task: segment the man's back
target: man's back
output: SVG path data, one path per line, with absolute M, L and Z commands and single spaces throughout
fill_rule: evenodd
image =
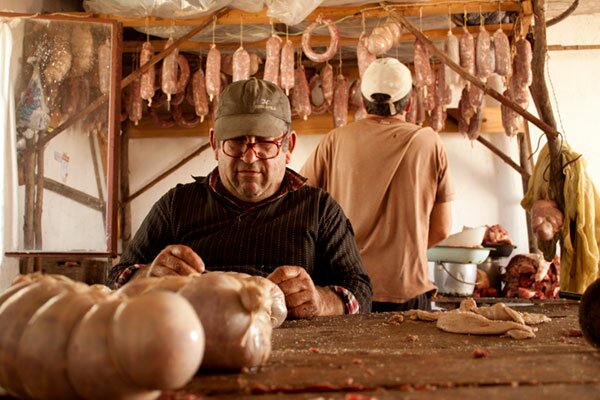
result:
M 452 195 L 447 170 L 447 161 L 443 146 L 437 134 L 428 128 L 424 128 L 392 118 L 380 118 L 374 117 L 361 120 L 328 134 L 307 161 L 301 173 L 308 178 L 310 184 L 324 188 L 339 202 L 354 227 L 360 252 L 374 287 L 374 302 L 403 302 L 435 288 L 427 276 L 426 252 L 428 240 L 430 214 L 435 203 L 448 201 Z

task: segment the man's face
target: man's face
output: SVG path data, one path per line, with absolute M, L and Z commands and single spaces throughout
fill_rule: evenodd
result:
M 223 152 L 223 142 L 217 142 L 211 130 L 210 139 L 215 155 L 221 180 L 225 188 L 236 197 L 245 202 L 259 202 L 276 193 L 279 189 L 285 173 L 286 166 L 290 161 L 296 138 L 295 132 L 291 132 L 287 135 L 288 145 L 282 145 L 278 155 L 270 159 L 259 159 L 254 150 L 258 151 L 257 147 L 248 150 L 239 158 L 231 157 Z M 267 138 L 252 136 L 243 136 L 234 139 L 238 146 L 245 143 L 270 142 L 282 142 L 275 137 Z

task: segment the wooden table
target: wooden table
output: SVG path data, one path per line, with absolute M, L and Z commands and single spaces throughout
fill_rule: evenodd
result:
M 600 352 L 578 335 L 578 303 L 574 301 L 555 300 L 517 308 L 523 311 L 544 313 L 552 318 L 551 322 L 540 325 L 535 339 L 517 340 L 506 337 L 452 334 L 437 329 L 435 323 L 409 320 L 394 322 L 395 313 L 316 318 L 309 320 L 287 321 L 273 333 L 272 354 L 267 365 L 257 370 L 238 373 L 201 373 L 181 391 L 163 394 L 162 399 L 184 398 L 245 399 L 367 399 L 439 399 L 457 398 L 463 400 L 534 398 L 600 398 Z M 486 349 L 490 353 L 484 358 L 474 358 L 474 349 Z

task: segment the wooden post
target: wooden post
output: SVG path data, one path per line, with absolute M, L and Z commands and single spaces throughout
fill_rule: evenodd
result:
M 97 132 L 93 131 L 88 134 L 91 156 L 92 161 L 95 173 L 95 177 L 98 194 L 98 198 L 103 204 L 105 197 L 103 189 L 103 182 L 107 185 L 107 180 L 102 167 L 98 156 L 99 146 L 96 146 Z M 105 205 L 103 206 L 102 217 L 104 226 L 106 227 L 106 218 L 107 218 Z
M 523 193 L 525 194 L 528 189 L 529 178 L 531 175 L 533 168 L 532 151 L 529 127 L 528 123 L 524 123 L 525 128 L 524 132 L 519 133 L 517 137 L 518 141 L 519 149 L 520 164 L 523 169 L 529 173 L 529 177 L 523 176 L 522 174 L 522 179 Z M 525 211 L 528 237 L 529 250 L 532 254 L 537 247 L 536 241 L 531 224 L 531 214 L 529 211 Z
M 44 181 L 44 149 L 35 148 L 37 169 L 35 177 L 35 203 L 34 207 L 35 211 L 34 220 L 34 246 L 37 251 L 43 248 L 42 227 L 43 203 Z
M 530 88 L 532 96 L 539 114 L 546 123 L 554 128 L 557 126 L 550 101 L 545 78 L 545 64 L 547 51 L 544 0 L 533 0 L 532 4 L 533 8 L 535 23 L 533 27 L 533 56 L 532 63 L 533 81 Z M 548 142 L 550 157 L 550 171 L 549 196 L 556 201 L 560 209 L 564 211 L 564 175 L 562 169 L 562 164 L 561 137 L 546 134 Z
M 24 240 L 24 249 L 29 250 L 34 249 L 35 242 L 34 229 L 35 201 L 35 144 L 33 139 L 27 139 L 25 149 L 22 157 L 24 176 L 24 218 L 23 226 Z M 34 272 L 34 259 L 27 257 L 22 264 L 22 273 L 30 273 Z
M 120 196 L 119 200 L 120 208 L 121 231 L 122 249 L 124 250 L 128 245 L 131 238 L 131 207 L 130 202 L 124 201 L 130 196 L 129 179 L 129 151 L 128 146 L 129 142 L 128 123 L 122 123 L 121 126 L 122 126 L 120 160 Z

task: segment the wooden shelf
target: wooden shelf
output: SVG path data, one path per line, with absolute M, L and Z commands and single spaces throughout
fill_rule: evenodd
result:
M 198 137 L 207 137 L 212 126 L 212 121 L 207 119 L 195 128 L 183 128 L 176 126 L 169 128 L 163 128 L 156 126 L 150 118 L 144 117 L 136 126 L 127 120 L 127 128 L 130 138 L 134 139 L 157 138 Z M 333 120 L 331 115 L 327 113 L 322 115 L 312 115 L 306 120 L 294 118 L 292 124 L 293 129 L 299 134 L 323 134 L 328 132 L 333 129 Z M 502 125 L 500 107 L 486 107 L 483 111 L 481 130 L 482 133 L 493 133 L 504 132 Z M 448 117 L 446 123 L 446 129 L 442 133 L 447 133 L 458 132 L 456 120 L 458 113 L 458 109 L 447 109 Z M 353 120 L 353 112 L 349 112 L 349 121 Z

